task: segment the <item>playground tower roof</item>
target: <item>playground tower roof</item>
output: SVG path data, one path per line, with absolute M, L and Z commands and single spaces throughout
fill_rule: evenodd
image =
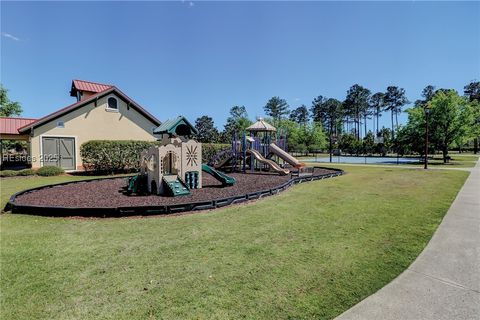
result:
M 152 132 L 155 134 L 166 134 L 180 136 L 188 136 L 193 135 L 198 133 L 197 129 L 183 116 L 179 116 L 176 118 L 167 120 L 158 127 Z
M 259 120 L 247 128 L 246 130 L 250 132 L 275 132 L 277 131 L 276 128 L 271 125 L 265 121 L 261 118 Z

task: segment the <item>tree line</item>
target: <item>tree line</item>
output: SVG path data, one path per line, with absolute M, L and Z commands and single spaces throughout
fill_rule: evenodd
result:
M 301 126 L 307 126 L 312 122 L 322 126 L 328 134 L 332 133 L 335 138 L 344 133 L 352 133 L 358 141 L 367 134 L 367 120 L 373 119 L 373 126 L 376 133 L 380 132 L 379 119 L 384 112 L 390 112 L 392 121 L 392 133 L 398 125 L 398 114 L 402 111 L 402 107 L 409 103 L 404 89 L 393 86 L 388 87 L 385 92 L 379 92 L 372 94 L 370 90 L 360 85 L 356 84 L 349 88 L 343 101 L 321 95 L 314 98 L 309 108 L 303 104 L 292 110 L 286 100 L 276 96 L 269 99 L 263 108 L 265 113 L 271 120 L 276 125 L 289 121 Z M 242 130 L 253 122 L 249 119 L 245 106 L 235 106 L 230 109 L 230 114 L 224 129 L 221 133 L 214 127 L 212 118 L 204 115 L 196 120 L 200 129 L 205 125 L 212 130 L 203 131 L 208 135 L 200 138 L 222 139 L 222 133 L 229 134 L 233 130 Z M 206 132 L 211 132 L 210 136 Z
M 344 100 L 319 95 L 312 99 L 310 106 L 302 105 L 292 109 L 285 99 L 275 96 L 267 100 L 263 108 L 269 122 L 278 128 L 282 128 L 287 132 L 289 149 L 297 151 L 317 151 L 328 150 L 331 155 L 334 149 L 346 154 L 385 154 L 392 152 L 399 154 L 423 154 L 425 149 L 426 110 L 429 110 L 428 124 L 430 129 L 429 140 L 429 150 L 442 153 L 446 162 L 449 148 L 455 147 L 460 149 L 469 142 L 473 142 L 473 149 L 477 154 L 480 131 L 480 81 L 472 81 L 464 87 L 462 95 L 452 89 L 436 88 L 432 85 L 425 86 L 421 94 L 421 99 L 415 101 L 412 107 L 403 110 L 410 103 L 403 88 L 389 85 L 384 92 L 374 92 L 358 84 L 352 85 L 347 91 Z M 202 142 L 215 143 L 229 143 L 234 133 L 241 133 L 254 122 L 249 118 L 246 107 L 236 105 L 231 108 L 223 130 L 218 130 L 212 118 L 206 115 L 196 118 L 195 125 L 199 133 L 197 139 Z M 6 89 L 1 85 L 0 95 L 1 101 L 0 116 L 19 116 L 22 111 L 20 103 L 9 100 Z M 379 119 L 386 114 L 390 117 L 390 128 L 380 127 Z M 397 118 L 404 111 L 409 116 L 406 124 L 400 125 Z M 370 120 L 372 130 L 368 130 Z
M 480 130 L 480 109 L 479 104 L 480 82 L 473 81 L 466 85 L 462 96 L 452 89 L 437 89 L 429 84 L 422 92 L 422 99 L 415 101 L 412 107 L 404 109 L 410 103 L 403 88 L 396 86 L 388 86 L 384 92 L 374 92 L 358 84 L 352 85 L 347 91 L 343 100 L 320 95 L 314 98 L 310 106 L 302 105 L 291 109 L 286 100 L 276 96 L 269 99 L 263 107 L 265 113 L 275 126 L 285 128 L 289 138 L 289 148 L 297 151 L 327 149 L 331 152 L 340 148 L 344 154 L 386 154 L 390 152 L 401 154 L 424 153 L 425 107 L 432 110 L 429 120 L 431 140 L 430 150 L 443 152 L 445 158 L 449 148 L 454 147 L 460 148 L 470 141 L 474 140 L 474 148 L 477 153 Z M 230 114 L 222 131 L 217 130 L 211 117 L 203 116 L 196 120 L 196 126 L 199 131 L 199 140 L 205 142 L 230 142 L 233 132 L 241 132 L 252 123 L 244 106 L 235 106 L 230 109 Z M 389 116 L 390 128 L 380 127 L 379 119 L 385 115 Z M 408 122 L 403 125 L 399 124 L 398 117 L 403 112 L 408 113 Z

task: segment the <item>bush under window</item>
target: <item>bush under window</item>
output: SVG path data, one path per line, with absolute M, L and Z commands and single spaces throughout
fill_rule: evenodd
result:
M 55 176 L 63 174 L 65 172 L 64 169 L 61 168 L 56 166 L 44 166 L 37 170 L 37 175 L 42 176 Z

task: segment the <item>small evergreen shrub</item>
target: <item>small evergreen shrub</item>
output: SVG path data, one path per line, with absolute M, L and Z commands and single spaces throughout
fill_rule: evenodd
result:
M 19 171 L 11 170 L 3 170 L 1 171 L 0 172 L 0 177 L 12 177 L 17 176 Z
M 31 169 L 24 169 L 19 171 L 18 170 L 18 175 L 21 176 L 29 176 L 34 175 L 36 174 L 35 170 Z
M 61 168 L 56 166 L 44 166 L 37 170 L 37 175 L 42 176 L 55 176 L 63 174 L 65 172 L 64 169 Z

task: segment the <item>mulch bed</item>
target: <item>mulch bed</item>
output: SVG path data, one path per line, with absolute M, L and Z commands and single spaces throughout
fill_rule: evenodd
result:
M 283 190 L 295 180 L 295 182 L 308 181 L 315 177 L 320 178 L 342 174 L 337 170 L 333 170 L 322 168 L 315 168 L 313 172 L 301 177 L 288 175 L 282 176 L 273 173 L 261 172 L 242 174 L 244 173 L 228 173 L 237 180 L 234 186 L 224 187 L 214 177 L 204 172 L 202 176 L 203 188 L 191 190 L 191 195 L 173 197 L 150 195 L 127 195 L 124 191 L 127 182 L 126 177 L 77 182 L 53 186 L 43 187 L 18 194 L 11 199 L 12 212 L 44 215 L 65 216 L 87 215 L 100 216 L 114 216 L 174 213 L 196 210 L 212 209 L 227 205 L 257 198 L 265 195 L 271 195 Z
M 123 188 L 126 184 L 126 178 L 99 180 L 75 183 L 37 190 L 20 195 L 16 198 L 15 203 L 21 205 L 51 206 L 87 208 L 96 207 L 116 207 L 162 205 L 171 205 L 220 199 L 270 189 L 280 185 L 291 179 L 290 175 L 283 176 L 267 173 L 251 173 L 247 174 L 237 173 L 228 174 L 236 179 L 236 185 L 229 187 L 222 187 L 221 183 L 208 174 L 202 173 L 203 188 L 191 190 L 191 194 L 186 196 L 172 197 L 152 195 L 139 196 L 134 194 L 129 196 L 123 193 Z M 316 169 L 314 175 L 334 172 L 325 169 Z

